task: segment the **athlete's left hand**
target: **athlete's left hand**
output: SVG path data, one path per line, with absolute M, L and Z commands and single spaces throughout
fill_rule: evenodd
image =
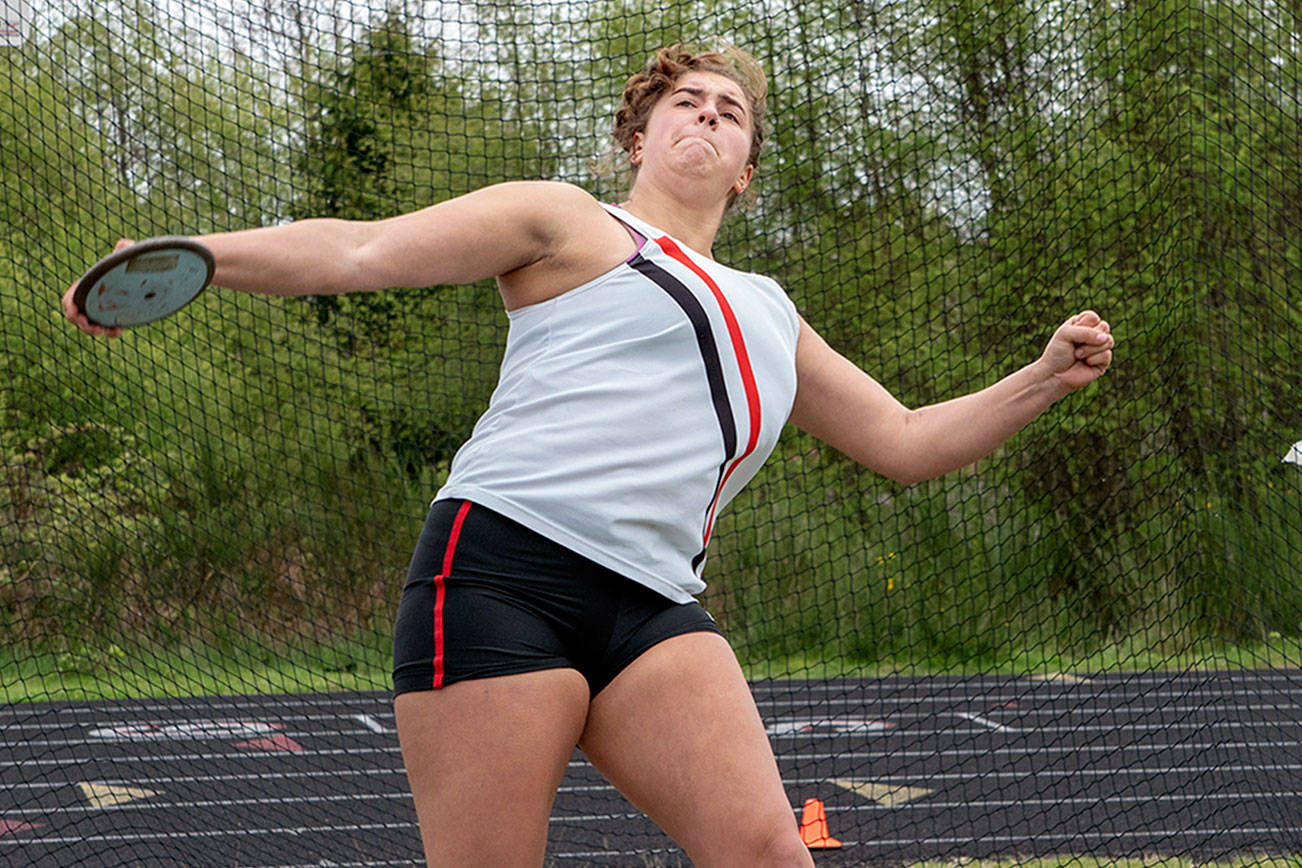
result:
M 1108 368 L 1111 363 L 1115 341 L 1108 324 L 1094 310 L 1087 310 L 1070 318 L 1054 332 L 1039 361 L 1046 369 L 1067 391 L 1074 391 L 1098 379 Z

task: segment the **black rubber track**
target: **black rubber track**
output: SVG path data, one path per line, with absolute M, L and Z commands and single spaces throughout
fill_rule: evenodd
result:
M 894 865 L 929 859 L 1089 854 L 1104 858 L 1179 854 L 1203 861 L 1243 854 L 1302 854 L 1302 671 L 1263 671 L 1118 674 L 1079 678 L 986 676 L 753 683 L 797 816 L 806 798 L 821 799 L 839 849 L 816 851 L 819 865 Z M 47 866 L 367 866 L 424 864 L 387 693 L 292 695 L 9 705 L 0 709 L 0 864 Z M 608 785 L 576 750 L 552 815 L 550 865 L 688 865 L 680 851 Z M 466 817 L 493 835 L 493 817 Z

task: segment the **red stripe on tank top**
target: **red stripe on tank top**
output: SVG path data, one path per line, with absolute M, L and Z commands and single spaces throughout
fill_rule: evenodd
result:
M 434 577 L 435 594 L 433 638 L 434 642 L 433 675 L 432 689 L 442 688 L 444 676 L 444 619 L 445 579 L 450 574 L 457 544 L 464 520 L 471 506 L 471 502 L 467 500 L 463 502 L 455 517 L 448 539 L 440 574 Z
M 715 281 L 670 238 L 660 237 L 655 240 L 665 253 L 691 270 L 711 291 L 720 307 L 737 360 L 748 406 L 750 431 L 746 447 L 730 464 L 718 483 L 709 508 L 703 543 L 708 544 L 711 535 L 719 498 L 726 482 L 733 472 L 754 450 L 757 444 L 761 425 L 761 410 L 757 386 L 740 326 L 726 297 Z

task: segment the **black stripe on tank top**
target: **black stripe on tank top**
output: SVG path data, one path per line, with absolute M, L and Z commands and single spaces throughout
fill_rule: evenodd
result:
M 676 302 L 686 315 L 693 328 L 705 370 L 713 405 L 721 431 L 725 457 L 719 468 L 719 478 L 715 486 L 716 494 L 729 461 L 737 449 L 736 425 L 729 399 L 717 345 L 706 311 L 692 292 L 673 275 L 638 254 L 628 264 L 657 285 Z M 705 547 L 691 561 L 692 569 L 696 569 L 705 557 Z M 704 523 L 709 521 L 708 504 L 702 527 L 702 538 L 704 535 Z

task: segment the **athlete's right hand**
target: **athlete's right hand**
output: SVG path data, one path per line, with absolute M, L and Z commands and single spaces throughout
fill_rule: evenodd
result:
M 77 307 L 73 298 L 79 280 L 73 282 L 62 298 L 62 308 L 66 318 L 84 332 L 93 336 L 114 338 L 122 335 L 123 329 L 119 327 L 106 327 L 92 322 Z M 116 244 L 113 253 L 135 243 L 130 239 L 120 239 Z

